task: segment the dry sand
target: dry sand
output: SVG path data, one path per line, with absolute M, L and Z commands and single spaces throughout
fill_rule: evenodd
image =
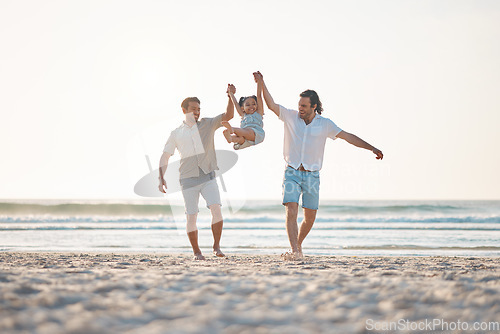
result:
M 438 319 L 453 323 L 462 322 L 462 329 L 451 332 L 476 332 L 493 333 L 498 331 L 486 331 L 463 330 L 465 321 L 470 327 L 475 322 L 500 322 L 500 258 L 425 257 L 401 257 L 307 256 L 301 261 L 282 262 L 278 256 L 266 255 L 231 255 L 225 259 L 210 257 L 205 261 L 195 261 L 187 254 L 0 253 L 0 333 L 7 333 L 205 333 L 313 333 L 318 332 L 351 333 L 383 332 L 383 328 L 391 322 L 415 326 Z M 399 328 L 398 332 L 430 332 Z

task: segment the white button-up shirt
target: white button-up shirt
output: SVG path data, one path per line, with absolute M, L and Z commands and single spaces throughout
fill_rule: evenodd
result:
M 163 151 L 173 156 L 176 148 L 179 152 L 181 157 L 180 168 L 180 179 L 192 177 L 199 177 L 199 168 L 206 174 L 218 169 L 216 158 L 214 140 L 214 134 L 216 129 L 222 126 L 221 124 L 223 113 L 213 118 L 203 118 L 194 125 L 190 127 L 184 122 L 181 126 L 171 132 L 171 134 L 166 143 Z
M 327 138 L 336 139 L 336 137 L 342 130 L 332 121 L 317 114 L 309 124 L 306 124 L 304 120 L 299 117 L 299 112 L 295 110 L 287 109 L 280 105 L 280 113 L 279 117 L 284 123 L 284 147 L 283 151 L 284 159 L 288 165 L 296 169 L 302 165 L 306 170 L 317 171 L 321 169 L 323 161 L 325 144 Z

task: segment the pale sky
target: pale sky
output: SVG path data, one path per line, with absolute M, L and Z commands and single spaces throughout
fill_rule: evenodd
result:
M 327 143 L 321 178 L 321 199 L 500 199 L 500 130 L 500 1 L 313 1 L 33 1 L 0 1 L 0 153 L 0 199 L 34 198 L 105 198 L 109 199 L 138 198 L 133 192 L 134 183 L 148 171 L 145 155 L 149 156 L 155 169 L 168 135 L 184 119 L 179 105 L 186 96 L 198 96 L 201 101 L 201 117 L 211 117 L 225 111 L 227 83 L 237 86 L 237 96 L 255 94 L 252 71 L 260 70 L 275 101 L 289 108 L 297 108 L 300 91 L 315 89 L 324 103 L 324 116 L 332 119 L 339 127 L 364 139 L 384 152 L 384 161 L 377 161 L 371 152 L 354 147 L 339 139 Z M 265 141 L 261 144 L 238 152 L 239 163 L 225 175 L 225 183 L 233 197 L 280 200 L 283 169 L 283 125 L 269 109 L 264 116 Z M 221 128 L 216 134 L 216 149 L 233 149 L 224 141 Z M 231 123 L 237 127 L 240 121 L 237 114 Z

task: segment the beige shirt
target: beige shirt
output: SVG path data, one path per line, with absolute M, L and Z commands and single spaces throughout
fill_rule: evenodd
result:
M 299 117 L 299 111 L 288 109 L 280 105 L 280 113 L 279 117 L 284 123 L 284 159 L 287 164 L 298 170 L 301 164 L 306 170 L 317 171 L 321 169 L 323 161 L 325 144 L 327 138 L 336 139 L 336 136 L 342 131 L 333 121 L 318 114 L 316 114 L 311 123 L 306 124 L 304 120 Z
M 199 176 L 199 168 L 206 174 L 219 169 L 217 165 L 214 141 L 214 133 L 221 125 L 222 118 L 224 113 L 212 118 L 203 118 L 190 127 L 184 122 L 181 126 L 172 131 L 165 145 L 163 152 L 173 155 L 176 148 L 179 152 L 181 157 L 179 172 L 180 170 L 180 179 Z

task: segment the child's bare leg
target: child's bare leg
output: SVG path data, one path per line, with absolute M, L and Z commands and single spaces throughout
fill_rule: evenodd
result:
M 236 143 L 243 144 L 245 140 L 245 138 L 244 137 L 236 136 L 235 134 L 231 134 L 228 129 L 227 129 L 223 131 L 223 134 L 228 143 Z
M 232 128 L 233 132 L 236 136 L 242 137 L 247 140 L 251 141 L 255 141 L 255 133 L 253 130 L 246 128 Z
M 228 121 L 224 121 L 220 123 L 227 129 L 223 131 L 223 133 L 228 143 L 232 143 L 230 142 L 242 144 L 245 140 L 254 141 L 255 139 L 255 133 L 253 130 L 244 128 L 233 128 Z M 232 137 L 231 134 L 235 134 Z
M 243 144 L 245 142 L 245 138 L 240 136 L 238 136 L 234 134 L 230 137 L 232 138 L 232 142 L 234 143 Z
M 229 132 L 231 134 L 233 133 L 233 129 L 229 122 L 227 121 L 222 121 L 221 123 Z
M 230 131 L 227 129 L 223 131 L 223 134 L 227 142 L 230 143 L 232 142 L 232 137 Z
M 233 136 L 231 136 L 234 132 L 232 127 L 228 121 L 222 121 L 221 123 L 225 128 L 226 126 L 226 130 L 223 131 L 223 134 L 228 143 L 239 142 L 234 140 Z

